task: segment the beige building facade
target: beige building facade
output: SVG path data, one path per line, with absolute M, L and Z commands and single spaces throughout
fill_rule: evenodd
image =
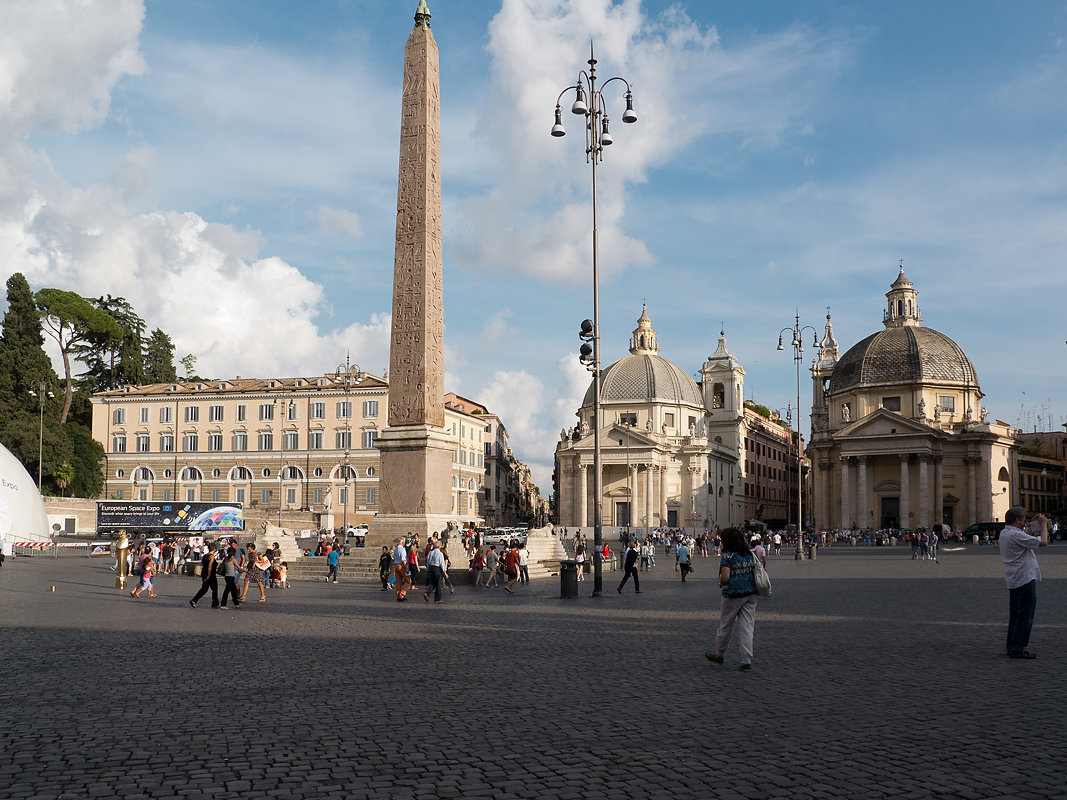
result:
M 813 365 L 812 437 L 807 451 L 813 465 L 813 500 L 805 515 L 807 524 L 829 529 L 919 528 L 941 523 L 961 529 L 975 522 L 1002 520 L 1011 503 L 1012 450 L 1016 431 L 1005 423 L 989 421 L 981 402 L 983 396 L 974 367 L 961 348 L 947 336 L 923 326 L 917 291 L 901 270 L 886 296 L 882 330 L 862 340 L 840 357 L 829 314 L 818 358 Z
M 346 381 L 344 371 L 306 378 L 207 380 L 140 386 L 99 393 L 93 397 L 93 437 L 106 448 L 104 498 L 243 503 L 247 522 L 262 519 L 291 528 L 332 528 L 369 522 L 379 511 L 383 478 L 377 442 L 380 429 L 385 427 L 388 380 L 353 370 Z M 435 478 L 451 486 L 451 519 L 460 524 L 480 524 L 484 518 L 487 432 L 485 413 L 476 414 L 455 403 L 444 403 L 444 433 L 452 456 L 448 470 Z

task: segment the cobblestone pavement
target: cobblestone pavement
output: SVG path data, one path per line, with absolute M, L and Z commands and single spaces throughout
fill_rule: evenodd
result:
M 1067 797 L 1063 779 L 1067 574 L 1067 546 L 1055 545 L 1041 552 L 1043 574 L 1030 663 L 1004 657 L 1007 599 L 996 551 L 982 547 L 943 551 L 940 564 L 913 561 L 905 548 L 822 549 L 816 561 L 771 560 L 775 596 L 759 601 L 754 672 L 739 673 L 736 644 L 722 667 L 706 661 L 717 617 L 716 563 L 698 558 L 695 573 L 683 586 L 668 559 L 642 581 L 642 594 L 615 592 L 620 572 L 607 572 L 604 595 L 560 601 L 557 579 L 542 579 L 516 593 L 460 586 L 441 605 L 425 604 L 419 592 L 402 604 L 373 585 L 303 584 L 229 612 L 188 606 L 196 578 L 160 577 L 157 600 L 135 600 L 113 588 L 113 574 L 98 560 L 9 559 L 0 572 L 0 623 L 5 681 L 0 694 L 0 794 L 5 798 L 451 798 L 455 797 L 596 798 L 671 796 L 677 798 L 957 798 Z

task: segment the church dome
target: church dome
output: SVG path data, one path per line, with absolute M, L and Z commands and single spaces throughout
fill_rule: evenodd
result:
M 650 354 L 638 354 L 625 357 L 607 367 L 603 372 L 601 383 L 601 402 L 626 401 L 660 402 L 670 404 L 704 405 L 701 393 L 695 381 L 680 366 L 665 358 Z M 593 387 L 591 383 L 582 405 L 591 407 L 593 400 Z
M 694 379 L 680 366 L 669 360 L 658 355 L 659 347 L 657 337 L 644 306 L 632 338 L 629 355 L 613 363 L 603 370 L 601 381 L 601 402 L 634 401 L 703 406 L 702 394 Z M 591 382 L 583 401 L 583 408 L 593 404 L 593 383 Z
M 898 384 L 954 384 L 978 388 L 978 381 L 972 364 L 961 348 L 949 337 L 935 330 L 915 325 L 903 325 L 888 328 L 865 338 L 847 351 L 836 364 L 831 375 L 829 393 L 834 394 L 859 388 Z

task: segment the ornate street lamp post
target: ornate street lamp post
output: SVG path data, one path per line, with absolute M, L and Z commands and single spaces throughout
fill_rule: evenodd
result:
M 798 311 L 795 315 L 795 323 L 792 329 L 784 328 L 780 332 L 777 350 L 784 350 L 783 343 L 783 334 L 790 333 L 792 337 L 791 341 L 796 369 L 797 407 L 797 439 L 796 444 L 797 466 L 797 541 L 795 555 L 795 560 L 803 560 L 804 556 L 803 547 L 803 539 L 804 521 L 802 504 L 803 470 L 801 442 L 800 367 L 804 351 L 802 343 L 802 336 L 805 330 L 811 330 L 813 337 L 813 348 L 818 349 L 820 345 L 817 338 L 818 332 L 811 326 L 800 326 Z
M 574 114 L 585 117 L 585 156 L 592 169 L 592 245 L 593 319 L 582 323 L 581 338 L 586 342 L 581 349 L 581 360 L 592 373 L 594 385 L 594 417 L 593 421 L 594 443 L 593 483 L 594 501 L 594 580 L 593 597 L 602 593 L 602 547 L 603 543 L 601 450 L 600 441 L 600 385 L 599 286 L 599 254 L 597 216 L 597 165 L 603 157 L 603 149 L 613 143 L 602 89 L 610 83 L 618 80 L 626 86 L 625 98 L 626 106 L 622 116 L 623 123 L 633 123 L 637 121 L 630 84 L 618 75 L 607 80 L 598 89 L 595 69 L 596 60 L 590 43 L 589 70 L 580 70 L 576 83 L 564 89 L 558 96 L 551 135 L 555 137 L 566 136 L 562 118 L 561 100 L 567 92 L 575 91 L 575 99 L 570 111 Z
M 29 394 L 37 398 L 39 406 L 39 417 L 40 421 L 39 430 L 39 454 L 37 476 L 37 484 L 40 492 L 42 484 L 43 442 L 43 414 L 47 400 L 55 397 L 49 382 L 44 380 L 40 380 L 37 390 L 30 389 Z

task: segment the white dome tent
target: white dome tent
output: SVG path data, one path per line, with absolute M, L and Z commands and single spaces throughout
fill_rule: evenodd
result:
M 49 527 L 46 513 L 40 493 L 33 480 L 23 466 L 7 448 L 0 445 L 0 545 L 5 555 L 11 555 L 13 544 L 17 542 L 50 542 Z

